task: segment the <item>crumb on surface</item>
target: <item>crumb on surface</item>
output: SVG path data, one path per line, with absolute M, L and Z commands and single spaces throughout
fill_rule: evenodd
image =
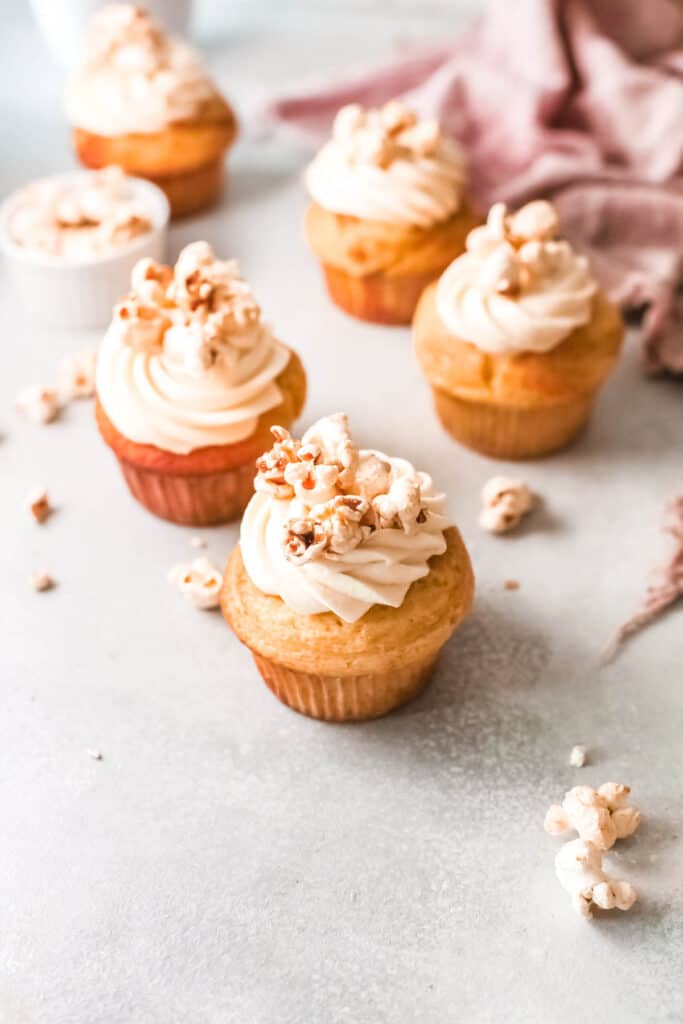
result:
M 32 573 L 30 577 L 30 583 L 34 590 L 40 592 L 47 591 L 55 587 L 56 583 L 53 577 L 46 570 L 37 570 Z
M 47 490 L 43 488 L 38 487 L 29 492 L 26 498 L 26 504 L 33 518 L 37 523 L 41 524 L 45 522 L 53 511 Z
M 87 748 L 85 752 L 86 752 L 87 756 L 94 760 L 100 761 L 103 760 L 103 756 L 101 752 L 97 749 L 93 748 Z
M 520 589 L 520 582 L 514 579 L 509 579 L 504 582 L 504 589 L 511 591 L 514 591 Z
M 572 767 L 582 767 L 586 764 L 587 758 L 587 750 L 585 746 L 581 745 L 574 745 L 570 753 L 569 762 Z

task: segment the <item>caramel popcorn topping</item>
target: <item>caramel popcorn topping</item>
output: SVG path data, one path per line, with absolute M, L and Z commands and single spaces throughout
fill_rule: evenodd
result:
M 255 489 L 292 502 L 293 515 L 285 523 L 282 542 L 286 557 L 298 565 L 324 555 L 340 556 L 352 551 L 378 529 L 395 529 L 409 535 L 416 533 L 427 520 L 429 513 L 423 503 L 419 475 L 410 467 L 400 473 L 374 452 L 358 450 L 350 435 L 346 415 L 338 414 L 319 421 L 298 442 L 280 427 L 271 428 L 276 442 L 258 461 Z

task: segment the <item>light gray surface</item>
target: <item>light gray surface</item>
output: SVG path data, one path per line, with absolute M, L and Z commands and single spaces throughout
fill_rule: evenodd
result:
M 615 666 L 599 672 L 595 656 L 612 630 L 638 603 L 648 570 L 668 549 L 657 527 L 662 504 L 680 482 L 683 411 L 677 385 L 642 378 L 632 340 L 587 434 L 571 452 L 522 469 L 546 503 L 516 538 L 483 537 L 476 527 L 479 488 L 492 472 L 506 468 L 459 449 L 441 433 L 411 355 L 408 332 L 358 324 L 330 307 L 300 232 L 305 199 L 297 179 L 298 157 L 269 143 L 251 142 L 235 152 L 230 200 L 223 210 L 172 229 L 173 248 L 200 236 L 239 258 L 279 335 L 302 353 L 312 386 L 304 423 L 343 406 L 361 442 L 409 457 L 440 481 L 471 551 L 479 584 L 475 613 L 453 640 L 427 693 L 403 711 L 373 724 L 335 728 L 304 719 L 278 705 L 219 616 L 196 611 L 171 591 L 164 578 L 171 564 L 191 558 L 190 531 L 156 521 L 133 502 L 94 427 L 89 403 L 71 406 L 62 421 L 43 429 L 17 419 L 11 405 L 20 386 L 49 382 L 58 358 L 87 340 L 34 328 L 16 306 L 1 277 L 0 503 L 5 542 L 0 594 L 2 709 L 0 720 L 0 1021 L 4 1024 L 375 1024 L 602 1021 L 635 1024 L 683 1020 L 682 754 L 681 616 L 677 611 L 629 646 Z M 629 782 L 647 818 L 638 836 L 619 846 L 612 862 L 642 893 L 635 910 L 587 924 L 575 916 L 553 873 L 557 841 L 541 831 L 545 808 L 575 782 L 600 783 L 608 779 Z M 4 41 L 2 191 L 71 163 L 59 110 L 58 83 L 29 27 L 15 2 Z M 296 74 L 308 52 L 320 64 L 382 49 L 389 40 L 363 21 L 327 21 L 318 14 L 314 37 L 294 28 L 212 45 L 212 65 L 245 104 L 264 83 Z M 46 484 L 59 510 L 43 528 L 33 525 L 22 504 L 26 490 Z M 237 538 L 235 526 L 204 531 L 210 557 L 221 564 Z M 31 570 L 44 565 L 60 580 L 55 592 L 35 595 L 26 583 Z M 592 764 L 581 771 L 567 767 L 568 750 L 578 741 L 590 747 Z M 518 593 L 502 589 L 509 577 L 521 581 Z M 12 85 L 11 70 L 21 69 L 23 87 Z M 102 762 L 90 760 L 85 748 L 102 750 Z

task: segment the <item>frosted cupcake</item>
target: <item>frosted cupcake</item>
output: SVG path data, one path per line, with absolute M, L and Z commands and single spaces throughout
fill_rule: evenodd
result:
M 414 697 L 426 684 L 440 650 L 469 610 L 474 590 L 471 564 L 458 530 L 447 522 L 444 496 L 435 489 L 431 479 L 405 460 L 356 447 L 349 433 L 346 416 L 340 414 L 320 420 L 297 442 L 282 428 L 274 428 L 275 445 L 259 459 L 254 495 L 243 517 L 240 542 L 226 568 L 220 604 L 233 631 L 250 649 L 264 681 L 281 701 L 303 714 L 326 720 L 363 720 L 381 715 Z
M 116 163 L 131 174 L 150 179 L 166 192 L 174 216 L 191 213 L 212 204 L 219 196 L 222 185 L 224 154 L 235 139 L 237 128 L 234 113 L 204 69 L 197 54 L 180 40 L 169 37 L 144 9 L 130 4 L 109 4 L 95 14 L 89 27 L 84 65 L 68 79 L 66 91 L 66 112 L 73 129 L 74 148 L 82 164 L 93 169 Z
M 174 269 L 145 258 L 132 270 L 132 292 L 117 306 L 98 358 L 96 415 L 101 435 L 114 452 L 133 496 L 156 515 L 175 522 L 198 525 L 230 520 L 240 516 L 252 493 L 255 461 L 268 444 L 273 423 L 293 424 L 303 408 L 306 387 L 305 374 L 298 356 L 274 337 L 235 262 L 218 260 L 207 242 L 195 242 L 182 250 Z
M 332 139 L 323 147 L 306 171 L 306 184 L 313 201 L 306 215 L 305 229 L 308 242 L 321 263 L 331 298 L 344 310 L 362 319 L 391 324 L 409 324 L 421 292 L 463 250 L 467 233 L 476 221 L 466 195 L 466 174 L 463 156 L 457 144 L 442 135 L 437 120 L 422 120 L 399 101 L 392 101 L 380 109 L 364 109 L 358 105 L 344 106 L 335 117 Z
M 455 260 L 438 281 L 425 291 L 415 315 L 414 330 L 416 355 L 433 391 L 436 409 L 444 426 L 457 440 L 482 453 L 503 458 L 521 458 L 541 455 L 567 445 L 586 423 L 599 388 L 617 360 L 623 339 L 623 325 L 619 311 L 599 290 L 585 258 L 576 254 L 568 242 L 557 238 L 560 228 L 557 212 L 549 202 L 535 201 L 508 215 L 504 204 L 493 205 L 485 225 L 469 233 L 466 253 Z

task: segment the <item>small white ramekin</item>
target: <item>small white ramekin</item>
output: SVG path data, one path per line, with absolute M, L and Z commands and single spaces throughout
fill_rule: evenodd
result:
M 168 225 L 170 214 L 168 201 L 162 190 L 150 182 L 137 178 L 128 178 L 134 198 L 144 205 L 152 222 L 151 232 L 130 241 L 113 252 L 81 261 L 69 261 L 18 245 L 11 236 L 11 220 L 21 200 L 22 189 L 12 194 L 0 208 L 0 247 L 4 253 L 15 290 L 31 313 L 48 326 L 71 329 L 89 329 L 105 326 L 110 322 L 113 307 L 130 289 L 130 277 L 133 266 L 142 257 L 150 257 L 161 262 L 165 260 Z M 56 176 L 54 182 L 72 182 L 88 176 L 91 172 L 83 171 Z

